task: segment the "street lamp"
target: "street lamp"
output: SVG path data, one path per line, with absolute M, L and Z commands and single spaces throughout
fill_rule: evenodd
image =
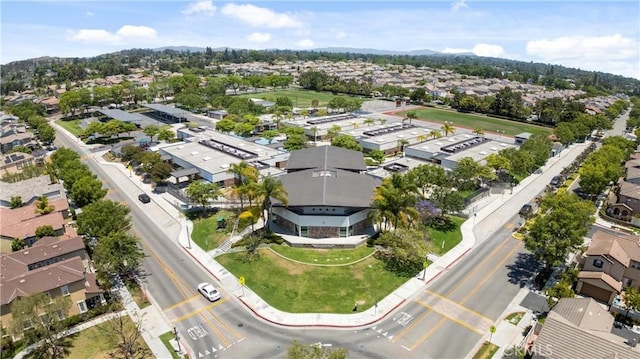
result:
M 182 352 L 180 344 L 178 332 L 176 327 L 174 326 L 174 332 L 176 343 L 177 341 L 178 351 L 177 349 L 178 354 L 182 354 Z

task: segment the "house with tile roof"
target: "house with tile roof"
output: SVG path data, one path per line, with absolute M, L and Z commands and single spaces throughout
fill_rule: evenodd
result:
M 633 348 L 627 344 L 627 339 L 611 333 L 614 317 L 591 298 L 561 298 L 549 313 L 535 341 L 528 349 L 534 359 L 555 359 L 594 358 L 636 359 L 640 357 L 640 348 Z
M 35 242 L 36 230 L 39 226 L 51 225 L 58 236 L 63 235 L 66 230 L 66 220 L 70 217 L 68 200 L 63 197 L 49 202 L 54 208 L 53 212 L 46 214 L 39 214 L 36 210 L 36 202 L 28 205 L 13 209 L 0 208 L 0 218 L 3 218 L 0 222 L 0 240 L 6 240 L 11 241 L 16 238 L 23 238 L 29 245 Z
M 380 186 L 380 180 L 365 174 L 366 166 L 361 152 L 332 146 L 321 146 L 292 152 L 287 162 L 287 173 L 277 177 L 283 184 L 287 192 L 288 206 L 274 200 L 272 212 L 275 223 L 281 228 L 297 236 L 313 238 L 337 238 L 372 233 L 374 229 L 368 216 L 375 187 Z
M 26 206 L 32 204 L 42 196 L 46 196 L 51 201 L 66 197 L 65 190 L 63 184 L 56 182 L 52 183 L 51 178 L 47 175 L 36 177 L 16 182 L 10 183 L 0 181 L 0 208 L 10 208 L 11 198 L 14 197 L 20 197 L 22 201 Z
M 594 298 L 599 301 L 609 304 L 627 287 L 633 287 L 640 288 L 640 235 L 614 234 L 608 231 L 598 230 L 593 235 L 588 249 L 580 260 L 583 264 L 582 270 L 578 273 L 577 293 Z
M 88 258 L 82 238 L 77 236 L 70 239 L 59 239 L 55 237 L 44 237 L 31 247 L 9 254 L 1 254 L 0 259 L 0 321 L 5 327 L 12 321 L 11 306 L 17 299 L 37 293 L 45 293 L 53 299 L 60 296 L 68 296 L 73 304 L 68 313 L 59 313 L 63 317 L 83 313 L 90 309 L 105 303 L 104 292 L 97 284 L 96 275 L 89 270 Z

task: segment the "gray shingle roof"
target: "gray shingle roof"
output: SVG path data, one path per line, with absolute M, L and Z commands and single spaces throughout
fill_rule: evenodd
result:
M 613 324 L 614 318 L 594 300 L 591 298 L 563 298 L 554 306 L 553 310 L 574 325 L 582 329 L 594 330 L 610 332 Z
M 534 344 L 534 348 L 538 351 L 533 356 L 534 359 L 573 359 L 577 358 L 586 359 L 603 359 L 607 358 L 626 359 L 636 359 L 640 357 L 640 351 L 636 351 L 624 344 L 624 338 L 615 336 L 609 333 L 596 333 L 581 329 L 573 325 L 556 313 L 552 311 L 545 321 L 541 331 Z
M 374 189 L 381 184 L 379 180 L 370 176 L 342 170 L 309 169 L 286 174 L 277 177 L 282 182 L 287 191 L 288 206 L 292 207 L 299 206 L 324 206 L 369 207 L 371 203 Z
M 366 167 L 362 153 L 358 151 L 331 146 L 321 146 L 319 147 L 303 149 L 292 152 L 287 163 L 287 170 L 290 172 L 314 168 L 323 169 L 339 169 L 353 171 L 366 171 Z

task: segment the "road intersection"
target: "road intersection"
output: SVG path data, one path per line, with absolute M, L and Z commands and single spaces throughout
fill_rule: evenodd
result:
M 198 261 L 179 243 L 178 238 L 183 231 L 182 220 L 166 207 L 166 200 L 158 194 L 149 191 L 149 187 L 114 164 L 101 160 L 101 152 L 92 153 L 62 132 L 60 144 L 74 149 L 84 156 L 86 162 L 110 190 L 109 198 L 127 203 L 131 209 L 134 231 L 143 240 L 143 247 L 148 256 L 144 261 L 145 274 L 143 288 L 161 310 L 160 316 L 169 328 L 176 327 L 192 357 L 264 358 L 269 357 L 282 357 L 293 337 L 306 344 L 317 343 L 350 349 L 350 357 L 359 358 L 462 358 L 472 352 L 489 334 L 489 328 L 503 320 L 505 311 L 522 290 L 526 290 L 532 273 L 531 262 L 521 260 L 527 256 L 522 243 L 510 235 L 520 223 L 517 210 L 540 193 L 554 176 L 573 160 L 587 144 L 576 145 L 548 163 L 541 173 L 530 176 L 509 195 L 495 195 L 486 201 L 484 211 L 489 213 L 466 225 L 473 231 L 466 234 L 475 237 L 471 249 L 456 255 L 465 257 L 451 266 L 439 269 L 428 283 L 415 284 L 420 279 L 413 279 L 411 288 L 418 287 L 417 292 L 407 296 L 399 305 L 376 308 L 379 313 L 360 313 L 371 316 L 366 325 L 358 327 L 315 328 L 312 322 L 301 322 L 295 327 L 270 322 L 259 316 L 268 309 L 240 297 L 237 292 L 238 286 L 223 285 L 216 277 L 229 275 Z M 196 292 L 195 284 L 204 281 L 212 282 L 223 291 L 223 299 L 211 304 Z M 153 201 L 144 205 L 135 199 L 141 192 L 148 192 Z

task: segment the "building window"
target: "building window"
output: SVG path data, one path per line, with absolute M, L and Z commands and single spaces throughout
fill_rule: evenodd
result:
M 45 292 L 49 299 L 49 304 L 53 303 L 53 301 L 52 296 L 50 292 Z
M 308 236 L 308 227 L 306 226 L 301 226 L 300 229 L 300 235 L 305 237 Z
M 604 264 L 602 260 L 598 259 L 594 259 L 593 262 L 593 266 L 597 268 L 603 268 L 603 264 Z
M 58 320 L 62 320 L 65 319 L 65 315 L 63 311 L 61 310 L 57 310 L 56 313 L 55 313 L 58 319 Z
M 86 306 L 84 301 L 81 301 L 77 302 L 77 305 L 80 313 L 85 313 L 87 310 Z
M 61 291 L 63 296 L 68 296 L 70 293 L 67 285 L 65 285 L 61 287 Z
M 640 262 L 636 262 L 638 261 L 631 260 L 630 267 L 636 269 L 640 269 Z
M 347 237 L 348 235 L 347 227 L 340 227 L 339 230 L 339 237 Z

